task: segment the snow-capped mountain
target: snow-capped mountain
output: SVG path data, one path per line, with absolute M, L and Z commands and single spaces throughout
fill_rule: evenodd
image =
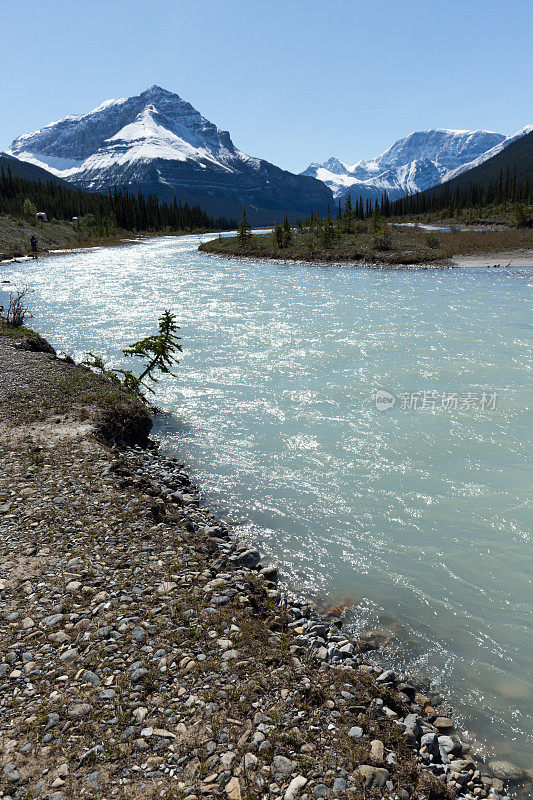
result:
M 453 171 L 473 162 L 488 151 L 502 144 L 506 140 L 502 134 L 486 131 L 463 131 L 435 129 L 415 132 L 396 142 L 379 157 L 349 165 L 333 157 L 321 164 L 313 163 L 301 174 L 321 179 L 332 191 L 336 198 L 351 194 L 353 198 L 379 198 L 385 191 L 391 200 L 431 187 L 445 180 Z
M 252 222 L 270 222 L 279 218 L 285 210 L 291 215 L 306 214 L 311 210 L 322 212 L 332 199 L 331 192 L 319 181 L 284 171 L 264 160 L 248 156 L 235 147 L 228 133 L 207 120 L 191 105 L 173 93 L 155 85 L 136 96 L 106 101 L 87 114 L 67 116 L 32 133 L 25 134 L 15 139 L 7 152 L 19 159 L 46 169 L 53 174 L 91 191 L 106 191 L 110 188 L 125 186 L 134 191 L 140 187 L 145 194 L 154 193 L 163 199 L 172 200 L 176 197 L 184 202 L 201 204 L 209 213 L 239 216 L 245 204 Z
M 440 182 L 444 182 L 452 179 L 465 172 L 478 166 L 498 154 L 513 142 L 530 133 L 533 132 L 533 124 L 527 124 L 516 133 L 507 137 L 502 141 L 473 160 L 454 169 L 445 176 Z

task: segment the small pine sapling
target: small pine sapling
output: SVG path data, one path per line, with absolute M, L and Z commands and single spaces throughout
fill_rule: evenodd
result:
M 157 382 L 156 373 L 172 374 L 171 367 L 179 362 L 174 353 L 181 352 L 180 338 L 176 333 L 179 329 L 175 315 L 166 309 L 158 321 L 158 333 L 147 337 L 135 343 L 122 351 L 126 357 L 136 357 L 145 359 L 144 368 L 139 376 L 129 370 L 107 368 L 102 358 L 91 353 L 87 353 L 91 360 L 87 360 L 82 363 L 102 375 L 113 380 L 120 382 L 124 388 L 143 398 L 143 389 L 153 393 L 154 389 L 145 381 Z

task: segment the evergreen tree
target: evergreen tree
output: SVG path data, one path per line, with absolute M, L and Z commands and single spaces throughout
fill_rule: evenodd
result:
M 351 229 L 351 225 L 353 214 L 352 203 L 350 194 L 348 194 L 345 199 L 344 212 L 343 218 L 344 224 L 344 228 L 345 232 L 349 233 Z
M 333 221 L 329 213 L 328 214 L 323 225 L 321 232 L 321 240 L 324 247 L 328 249 L 332 246 L 335 236 L 335 230 Z
M 250 227 L 247 217 L 246 210 L 247 209 L 243 208 L 243 212 L 241 220 L 239 224 L 238 232 L 237 237 L 243 246 L 251 236 L 251 225 Z
M 129 370 L 115 369 L 108 369 L 102 358 L 91 353 L 86 353 L 90 358 L 83 362 L 87 366 L 113 380 L 120 381 L 125 388 L 144 399 L 143 388 L 153 393 L 153 389 L 145 381 L 157 382 L 156 373 L 175 375 L 171 371 L 171 367 L 179 362 L 175 354 L 182 351 L 175 315 L 166 309 L 158 321 L 158 333 L 137 342 L 122 351 L 126 357 L 136 357 L 144 359 L 143 369 L 139 377 Z
M 34 203 L 27 197 L 26 197 L 23 204 L 22 214 L 24 218 L 29 222 L 36 222 L 36 217 L 37 209 Z
M 70 220 L 75 216 L 80 219 L 81 236 L 85 227 L 85 234 L 107 235 L 118 233 L 120 229 L 132 231 L 138 230 L 157 231 L 164 230 L 180 232 L 191 230 L 234 229 L 238 223 L 224 218 L 215 219 L 209 216 L 198 206 L 190 207 L 174 200 L 170 205 L 154 196 L 144 197 L 141 192 L 136 196 L 131 194 L 125 189 L 117 189 L 104 195 L 48 183 L 34 182 L 13 176 L 9 167 L 6 171 L 0 167 L 0 213 L 26 218 L 35 223 L 35 214 L 38 208 L 46 212 L 49 219 Z M 82 219 L 90 214 L 93 218 L 90 225 L 83 223 Z
M 379 204 L 376 202 L 372 213 L 371 228 L 373 234 L 377 235 L 381 230 L 383 226 L 381 216 L 379 210 Z
M 514 208 L 514 220 L 517 227 L 531 227 L 532 219 L 526 210 L 522 203 L 516 202 Z
M 288 247 L 292 240 L 292 230 L 288 218 L 287 213 L 285 212 L 283 224 L 283 246 Z

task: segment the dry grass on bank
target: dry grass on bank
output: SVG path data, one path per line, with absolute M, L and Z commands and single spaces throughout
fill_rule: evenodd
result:
M 64 424 L 85 423 L 101 433 L 102 437 L 110 441 L 121 435 L 127 439 L 132 435 L 142 440 L 147 436 L 151 426 L 151 415 L 144 404 L 120 386 L 76 364 L 69 359 L 58 358 L 48 343 L 29 328 L 12 328 L 0 323 L 0 370 L 5 377 L 0 390 L 0 402 L 2 406 L 2 422 L 15 424 L 20 428 L 30 425 L 56 425 L 59 432 Z

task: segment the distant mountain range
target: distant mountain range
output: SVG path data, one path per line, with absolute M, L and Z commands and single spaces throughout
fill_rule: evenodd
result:
M 342 198 L 350 193 L 354 199 L 360 196 L 374 200 L 380 198 L 385 191 L 391 200 L 433 187 L 469 170 L 495 155 L 512 142 L 533 130 L 530 124 L 513 136 L 506 137 L 501 134 L 487 131 L 463 131 L 436 129 L 415 132 L 395 143 L 379 157 L 347 165 L 334 157 L 321 164 L 313 163 L 301 174 L 321 179 L 332 191 L 335 198 Z
M 140 187 L 145 194 L 156 194 L 163 200 L 171 201 L 176 197 L 189 205 L 200 204 L 208 213 L 239 218 L 245 205 L 252 223 L 269 223 L 280 218 L 286 210 L 291 217 L 306 216 L 312 211 L 323 213 L 332 199 L 331 191 L 319 180 L 286 172 L 264 160 L 246 155 L 235 147 L 228 132 L 218 128 L 178 95 L 154 85 L 139 95 L 105 102 L 87 114 L 68 116 L 37 131 L 16 138 L 7 152 L 12 156 L 40 167 L 87 190 L 102 191 L 123 186 L 134 192 Z
M 380 156 L 348 165 L 335 158 L 312 164 L 300 175 L 287 172 L 264 160 L 246 155 L 235 147 L 228 132 L 218 128 L 178 95 L 155 85 L 136 96 L 106 101 L 88 114 L 71 115 L 15 139 L 7 153 L 27 165 L 27 169 L 48 171 L 29 179 L 44 180 L 46 173 L 90 191 L 105 192 L 116 187 L 157 195 L 161 199 L 199 205 L 211 215 L 239 218 L 245 205 L 252 224 L 269 224 L 280 219 L 286 210 L 292 219 L 307 217 L 311 211 L 322 214 L 350 192 L 353 198 L 379 200 L 385 191 L 391 200 L 431 188 L 472 170 L 533 130 L 530 124 L 510 138 L 495 132 L 435 129 L 415 132 L 396 142 Z

